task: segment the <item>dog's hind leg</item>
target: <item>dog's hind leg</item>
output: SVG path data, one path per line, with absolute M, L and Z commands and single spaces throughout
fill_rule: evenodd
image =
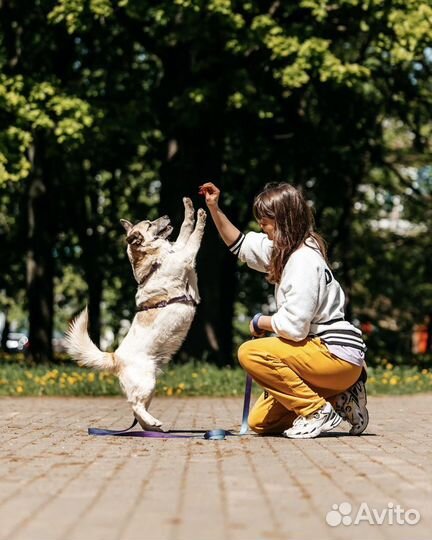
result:
M 184 220 L 181 227 L 179 235 L 174 245 L 174 250 L 181 249 L 185 246 L 189 239 L 193 231 L 195 222 L 194 217 L 194 209 L 193 204 L 191 199 L 184 197 L 183 200 L 185 211 Z
M 156 382 L 156 367 L 150 358 L 141 358 L 140 363 L 145 365 L 130 365 L 123 368 L 119 374 L 119 381 L 121 386 L 127 397 L 128 401 L 132 407 L 135 417 L 144 429 L 157 429 L 162 426 L 162 422 L 150 414 L 147 409 L 155 392 Z
M 154 417 L 146 410 L 146 406 L 141 402 L 137 402 L 131 405 L 135 416 L 139 423 L 143 429 L 148 429 L 155 430 L 159 431 L 163 423 Z
M 150 405 L 155 393 L 155 391 L 153 391 L 149 397 L 145 400 L 145 407 L 147 411 L 150 407 Z

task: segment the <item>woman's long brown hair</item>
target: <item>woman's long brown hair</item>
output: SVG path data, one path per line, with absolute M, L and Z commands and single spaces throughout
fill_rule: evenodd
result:
M 264 218 L 275 220 L 275 229 L 272 254 L 267 276 L 267 280 L 271 283 L 279 283 L 285 266 L 291 254 L 305 242 L 307 246 L 307 239 L 312 238 L 309 247 L 319 250 L 323 257 L 327 262 L 326 245 L 324 239 L 314 229 L 314 221 L 312 212 L 301 192 L 289 184 L 285 183 L 271 183 L 265 185 L 264 190 L 255 197 L 253 208 L 254 217 L 258 221 Z

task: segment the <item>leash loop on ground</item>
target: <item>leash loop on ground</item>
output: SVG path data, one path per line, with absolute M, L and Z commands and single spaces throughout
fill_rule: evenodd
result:
M 196 435 L 190 434 L 196 430 L 172 430 L 168 432 L 158 431 L 129 431 L 138 424 L 136 417 L 130 427 L 123 430 L 115 430 L 96 428 L 88 428 L 88 434 L 96 436 L 124 436 L 133 437 L 156 438 L 197 438 L 209 440 L 225 440 L 227 436 L 241 436 L 246 434 L 248 430 L 248 418 L 250 406 L 252 383 L 252 378 L 248 374 L 246 378 L 242 418 L 242 423 L 239 433 L 234 433 L 228 430 L 221 429 L 207 430 L 209 431 L 198 430 Z

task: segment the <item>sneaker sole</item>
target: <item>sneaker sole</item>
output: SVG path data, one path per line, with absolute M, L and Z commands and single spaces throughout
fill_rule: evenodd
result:
M 369 415 L 368 411 L 366 407 L 363 407 L 361 414 L 360 412 L 362 418 L 354 423 L 352 423 L 352 427 L 349 432 L 351 435 L 355 435 L 357 436 L 364 432 L 368 425 L 369 421 Z
M 352 435 L 361 435 L 368 425 L 369 419 L 369 414 L 366 406 L 367 402 L 367 395 L 366 388 L 362 380 L 354 385 L 353 389 L 350 393 L 354 396 L 348 401 L 341 399 L 335 403 L 335 409 L 338 414 L 352 426 L 349 432 Z M 343 399 L 346 395 L 342 395 Z
M 361 388 L 361 392 L 356 392 L 357 396 L 358 404 L 354 403 L 354 408 L 349 402 L 345 404 L 344 409 L 345 414 L 348 421 L 352 426 L 349 432 L 352 435 L 359 435 L 364 432 L 364 431 L 368 425 L 369 419 L 369 415 L 367 407 L 367 396 L 365 384 L 356 383 Z

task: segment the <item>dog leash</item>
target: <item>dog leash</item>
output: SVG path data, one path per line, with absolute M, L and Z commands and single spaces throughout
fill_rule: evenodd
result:
M 241 436 L 246 434 L 248 430 L 248 420 L 250 405 L 252 382 L 251 376 L 247 374 L 246 378 L 242 418 L 242 423 L 239 433 L 234 433 L 228 430 L 221 429 L 207 430 L 209 431 L 199 430 L 172 430 L 167 432 L 157 431 L 129 431 L 139 423 L 135 417 L 131 426 L 123 430 L 115 430 L 95 428 L 88 428 L 88 434 L 98 436 L 121 436 L 168 439 L 169 438 L 195 438 L 211 440 L 223 440 L 228 436 Z M 200 435 L 192 435 L 189 433 L 200 433 Z

